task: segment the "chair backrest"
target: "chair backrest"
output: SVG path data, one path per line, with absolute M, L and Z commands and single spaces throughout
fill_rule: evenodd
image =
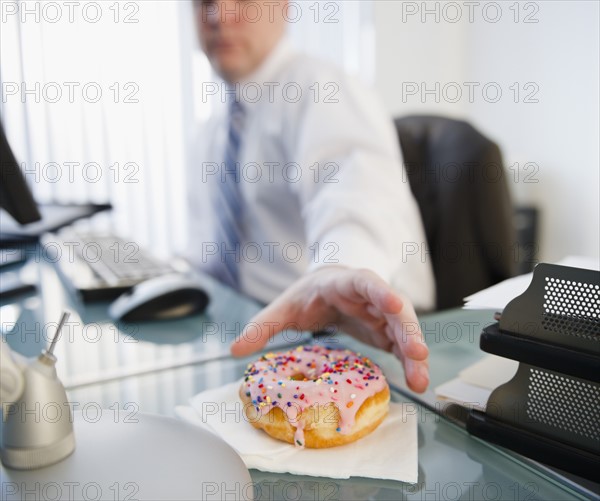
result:
M 464 297 L 514 275 L 516 266 L 515 253 L 516 234 L 513 222 L 513 209 L 498 146 L 466 122 L 437 116 L 409 116 L 396 119 L 395 123 L 411 188 L 420 208 L 435 276 L 437 293 L 436 306 L 441 309 L 463 305 Z

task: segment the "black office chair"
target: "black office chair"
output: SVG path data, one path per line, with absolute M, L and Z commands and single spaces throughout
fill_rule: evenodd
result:
M 465 122 L 437 116 L 410 116 L 396 119 L 395 123 L 411 188 L 420 208 L 434 271 L 437 292 L 436 305 L 438 310 L 462 305 L 464 297 L 514 275 L 516 268 L 515 252 L 516 234 L 513 222 L 513 209 L 498 146 Z

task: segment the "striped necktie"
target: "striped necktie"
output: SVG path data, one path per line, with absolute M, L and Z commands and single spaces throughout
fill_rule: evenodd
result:
M 221 173 L 219 188 L 216 199 L 215 209 L 218 220 L 217 243 L 219 247 L 221 259 L 218 275 L 221 281 L 234 288 L 239 289 L 239 273 L 238 266 L 241 252 L 240 248 L 242 237 L 241 219 L 243 206 L 240 185 L 240 176 L 239 155 L 243 130 L 245 121 L 245 110 L 238 100 L 232 100 L 229 106 L 229 124 L 224 163 L 221 167 L 225 170 Z

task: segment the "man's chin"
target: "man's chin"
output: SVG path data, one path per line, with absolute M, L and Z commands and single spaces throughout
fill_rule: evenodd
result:
M 213 62 L 213 67 L 220 77 L 227 81 L 227 82 L 234 83 L 240 80 L 245 76 L 246 72 L 238 65 L 219 61 L 217 62 Z

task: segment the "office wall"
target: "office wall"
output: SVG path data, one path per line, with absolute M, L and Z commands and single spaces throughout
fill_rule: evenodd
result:
M 467 33 L 462 23 L 444 23 L 436 22 L 435 16 L 427 15 L 424 23 L 421 16 L 422 12 L 412 13 L 415 8 L 420 11 L 420 2 L 407 2 L 396 0 L 374 0 L 374 18 L 376 38 L 376 80 L 375 85 L 389 112 L 395 116 L 413 113 L 440 113 L 459 117 L 462 113 L 462 104 L 445 101 L 427 93 L 427 89 L 435 89 L 435 82 L 449 82 L 462 81 L 467 58 L 465 51 Z M 415 85 L 420 88 L 415 92 Z
M 569 254 L 598 256 L 600 252 L 599 65 L 599 3 L 583 1 L 491 2 L 407 2 L 380 0 L 375 3 L 375 19 L 377 39 L 376 86 L 390 114 L 437 113 L 468 119 L 501 145 L 515 201 L 536 204 L 541 210 L 540 259 L 555 260 Z

